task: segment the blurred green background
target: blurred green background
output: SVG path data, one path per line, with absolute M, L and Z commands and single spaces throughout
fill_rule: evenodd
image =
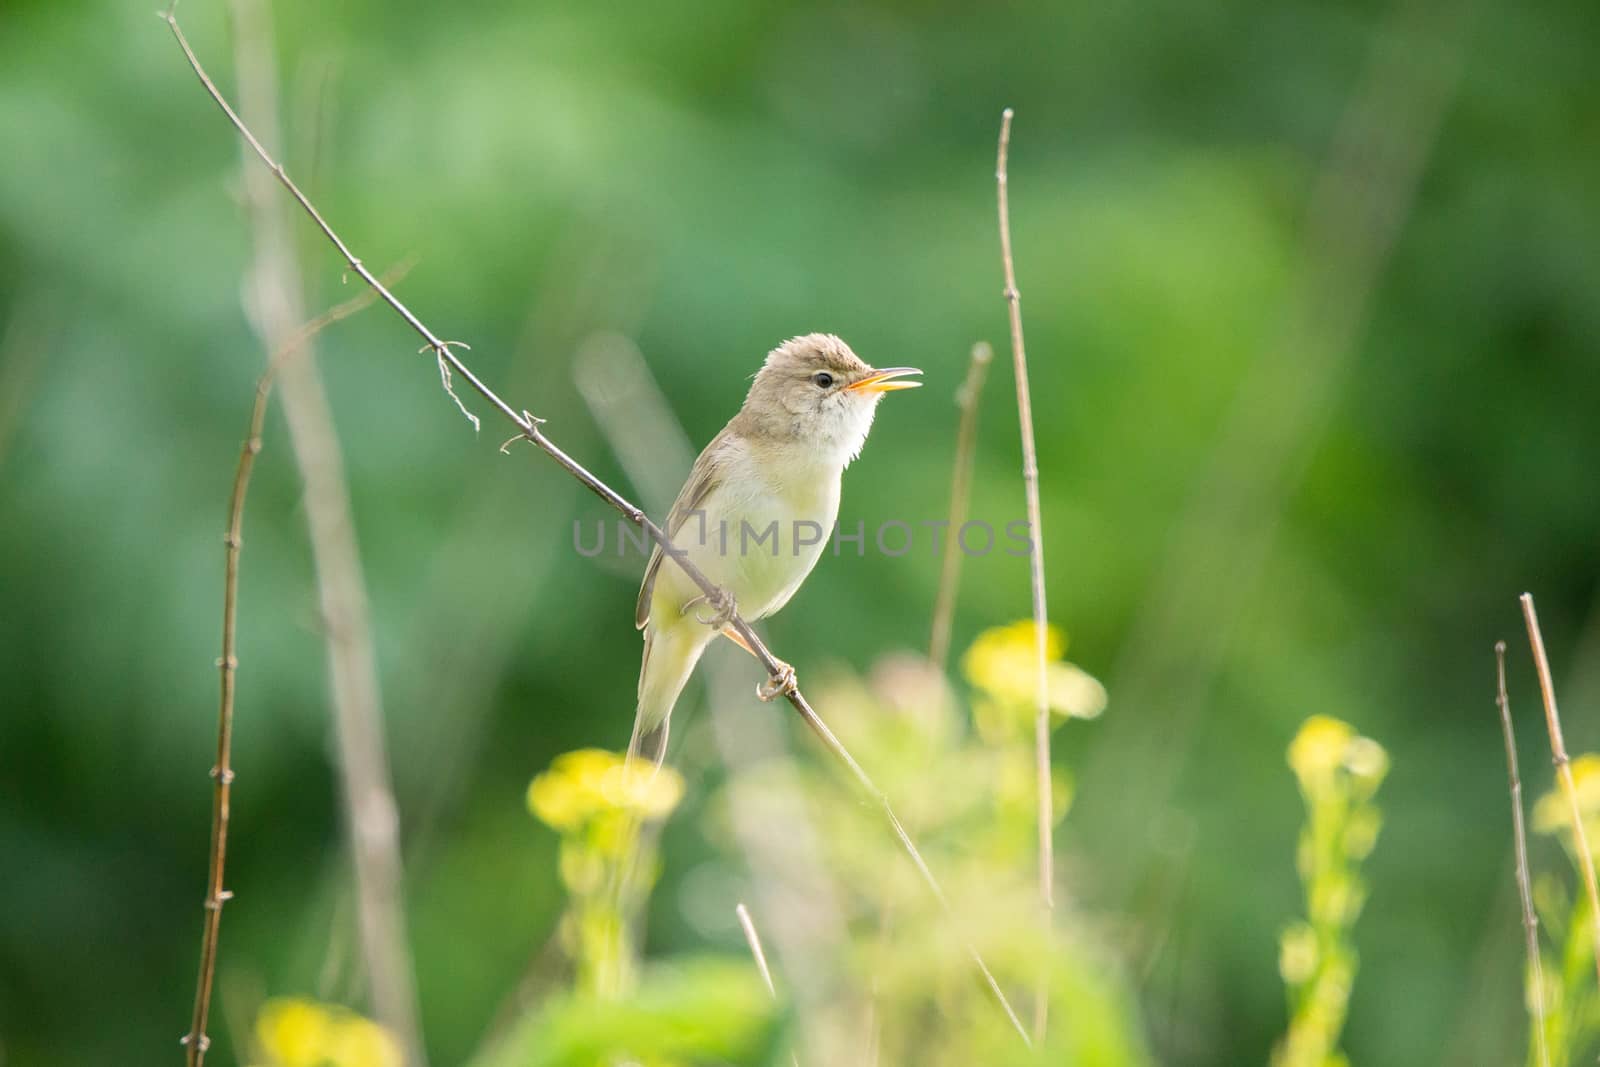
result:
M 1599 8 L 1587 1 L 1404 6 L 1374 3 L 1114 4 L 425 4 L 352 1 L 276 7 L 284 160 L 369 266 L 418 259 L 399 292 L 442 335 L 471 342 L 470 364 L 601 476 L 634 493 L 573 384 L 576 354 L 601 333 L 634 340 L 696 447 L 732 414 L 767 348 L 801 331 L 838 332 L 869 362 L 923 366 L 929 388 L 889 399 L 844 491 L 843 522 L 938 519 L 946 511 L 957 388 L 975 339 L 1000 351 L 983 401 L 973 514 L 1000 524 L 1024 514 L 992 195 L 999 111 L 1016 107 L 1011 208 L 1038 426 L 1051 615 L 1111 696 L 1105 717 L 1058 732 L 1057 760 L 1079 784 L 1061 839 L 1063 886 L 1126 962 L 1147 1039 L 1166 1062 L 1263 1063 L 1285 1020 L 1275 938 L 1300 907 L 1293 849 L 1301 808 L 1282 753 L 1303 717 L 1345 717 L 1392 753 L 1345 1049 L 1359 1063 L 1511 1062 L 1522 1056 L 1521 962 L 1490 646 L 1506 638 L 1530 792 L 1549 784 L 1516 594 L 1538 595 L 1574 752 L 1600 746 L 1600 416 Z M 0 1046 L 5 1064 L 176 1062 L 192 996 L 205 872 L 226 498 L 263 355 L 240 305 L 251 240 L 239 199 L 239 147 L 148 4 L 29 3 L 0 16 L 0 633 Z M 547 939 L 561 907 L 553 838 L 522 807 L 526 783 L 563 750 L 626 743 L 639 647 L 631 622 L 639 560 L 583 560 L 571 548 L 572 520 L 610 519 L 603 506 L 536 453 L 499 456 L 496 419 L 474 437 L 399 320 L 376 308 L 323 334 L 319 353 L 342 440 L 372 608 L 408 869 L 405 893 L 433 1062 L 461 1062 Z M 350 994 L 325 976 L 351 925 L 321 638 L 297 474 L 275 408 L 245 521 L 233 834 L 219 978 L 219 1053 L 230 1061 L 229 1008 L 281 993 Z M 766 633 L 801 673 L 925 646 L 940 562 L 925 543 L 906 558 L 830 556 Z M 707 867 L 732 861 L 696 826 L 696 802 L 720 776 L 695 688 L 678 730 L 691 797 L 666 834 L 649 949 L 742 948 L 737 931 L 696 920 Z M 1027 562 L 998 553 L 967 561 L 954 643 L 1028 612 Z M 178 14 L 225 92 L 235 67 L 226 6 L 189 0 Z M 336 257 L 295 218 L 312 311 L 353 294 Z M 1541 838 L 1535 866 L 1564 863 Z

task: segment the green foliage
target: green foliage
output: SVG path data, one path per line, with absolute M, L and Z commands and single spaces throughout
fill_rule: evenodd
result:
M 809 683 L 812 698 L 828 709 L 834 729 L 883 786 L 944 884 L 950 909 L 941 908 L 910 863 L 897 851 L 876 805 L 864 804 L 833 766 L 804 763 L 790 771 L 768 763 L 736 769 L 719 800 L 727 824 L 737 807 L 760 823 L 793 808 L 786 794 L 798 788 L 806 811 L 813 813 L 829 890 L 845 920 L 839 941 L 818 947 L 840 973 L 802 1016 L 808 1042 L 801 1059 L 837 1063 L 860 1047 L 865 1016 L 881 1062 L 928 1065 L 1068 1063 L 1131 1067 L 1149 1062 L 1132 996 L 1115 958 L 1061 889 L 1050 935 L 1041 932 L 1034 847 L 1036 842 L 1031 711 L 1034 662 L 1031 622 L 981 634 L 963 661 L 973 683 L 972 705 L 989 709 L 975 721 L 956 692 L 919 656 L 886 657 L 864 679 L 842 672 Z M 972 949 L 982 954 L 1025 1018 L 1040 976 L 1047 977 L 1051 994 L 1049 1042 L 1028 1054 L 973 968 Z M 1065 815 L 1072 791 L 1064 771 L 1056 771 L 1057 820 Z M 1099 691 L 1099 683 L 1066 664 L 1054 662 L 1055 673 L 1067 672 L 1086 689 Z M 1065 643 L 1053 634 L 1052 655 L 1058 657 Z
M 647 1067 L 690 1067 L 715 1064 L 730 1067 L 762 1067 L 783 1062 L 777 1057 L 783 1030 L 781 1014 L 768 995 L 753 965 L 709 958 L 648 966 L 631 994 L 621 1000 L 573 994 L 557 996 L 519 1022 L 495 1048 L 473 1063 L 471 1067 L 597 1067 L 626 1060 Z
M 1015 106 L 1011 204 L 1034 390 L 1051 609 L 1114 701 L 1103 718 L 1058 729 L 1056 757 L 1078 792 L 1062 832 L 1062 954 L 1127 961 L 1110 1022 L 1054 1006 L 1063 1034 L 1140 1017 L 1160 1061 L 1205 1067 L 1261 1063 L 1283 1027 L 1282 991 L 1270 965 L 1278 918 L 1298 911 L 1280 756 L 1304 708 L 1354 708 L 1394 755 L 1381 847 L 1361 870 L 1377 891 L 1359 926 L 1363 964 L 1342 1045 L 1359 1063 L 1514 1062 L 1523 1049 L 1499 747 L 1485 701 L 1488 644 L 1518 632 L 1514 593 L 1539 592 L 1575 752 L 1600 746 L 1600 677 L 1584 633 L 1600 567 L 1594 353 L 1600 352 L 1600 152 L 1595 152 L 1594 0 L 1444 5 L 1470 22 L 1435 143 L 1421 146 L 1419 186 L 1361 320 L 1274 486 L 1243 485 L 1215 463 L 1222 426 L 1283 418 L 1278 397 L 1247 390 L 1266 361 L 1292 375 L 1307 355 L 1279 332 L 1308 258 L 1303 220 L 1375 49 L 1398 47 L 1434 72 L 1433 39 L 1396 39 L 1395 5 L 1286 0 L 953 4 L 436 4 L 358 1 L 272 6 L 283 136 L 272 148 L 374 270 L 418 255 L 399 292 L 570 452 L 634 495 L 571 386 L 574 354 L 601 331 L 633 338 L 697 446 L 730 417 L 767 347 L 805 329 L 837 330 L 869 361 L 923 366 L 928 386 L 884 414 L 844 486 L 844 521 L 943 517 L 958 387 L 972 341 L 988 338 L 1000 353 L 981 406 L 972 516 L 1003 524 L 1022 512 L 991 182 L 999 109 Z M 7 1066 L 175 1061 L 193 990 L 213 755 L 224 501 L 262 360 L 239 301 L 251 241 L 238 202 L 239 144 L 188 72 L 150 3 L 21 1 L 0 19 L 0 527 L 0 1037 Z M 610 514 L 536 456 L 499 456 L 490 417 L 473 436 L 403 327 L 377 308 L 325 332 L 317 346 L 351 481 L 395 778 L 424 1034 L 433 1064 L 464 1063 L 569 909 L 553 835 L 531 824 L 518 802 L 531 774 L 563 752 L 627 739 L 639 651 L 630 620 L 641 560 L 577 558 L 569 530 Z M 213 1060 L 247 1063 L 256 997 L 307 991 L 363 1010 L 314 580 L 288 438 L 274 409 L 244 525 L 234 806 Z M 974 765 L 940 757 L 941 789 L 882 742 L 887 787 L 980 915 L 1007 910 L 1027 930 L 1031 766 L 960 738 Z M 808 687 L 835 660 L 855 671 L 923 641 L 940 562 L 923 547 L 902 558 L 829 556 L 767 631 Z M 690 917 L 697 877 L 718 862 L 707 804 L 726 772 L 698 732 L 703 702 L 691 687 L 678 731 L 689 788 L 652 901 L 650 957 L 741 951 L 737 936 Z M 1200 541 L 1199 569 L 1259 568 L 1187 612 L 1168 675 L 1127 677 L 1184 545 Z M 954 645 L 1027 609 L 1027 562 L 997 553 L 966 560 Z M 1279 492 L 1267 537 L 1188 537 L 1183 516 L 1196 498 L 1248 509 Z M 225 91 L 238 85 L 227 5 L 183 2 L 184 25 Z M 296 221 L 309 312 L 351 296 L 345 268 Z M 852 827 L 849 884 L 907 876 L 864 812 L 851 822 Z M 941 944 L 938 968 L 890 967 L 902 988 L 948 983 L 967 1020 L 993 1016 Z M 1577 985 L 1551 1018 L 1587 1056 L 1586 1009 Z M 1575 925 L 1570 892 L 1549 924 L 1552 983 Z M 991 902 L 960 869 L 1004 862 L 1017 869 Z M 902 955 L 933 928 L 889 921 Z M 1026 1015 L 1032 979 L 1014 959 L 1007 979 Z

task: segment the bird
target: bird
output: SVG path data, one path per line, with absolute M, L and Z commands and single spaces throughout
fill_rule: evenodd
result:
M 629 758 L 646 757 L 658 768 L 664 760 L 672 710 L 707 647 L 720 633 L 754 656 L 755 652 L 728 622 L 735 610 L 750 623 L 771 615 L 789 603 L 832 540 L 839 506 L 843 471 L 861 452 L 884 394 L 921 385 L 905 378 L 922 373 L 915 367 L 874 368 L 859 358 L 843 340 L 831 334 L 813 333 L 789 339 L 768 352 L 739 411 L 698 455 L 663 527 L 670 541 L 727 596 L 715 603 L 656 545 L 649 559 L 636 603 L 635 622 L 644 640 Z M 757 689 L 765 700 L 784 690 L 782 685 Z M 792 685 L 793 669 L 780 662 L 780 677 Z

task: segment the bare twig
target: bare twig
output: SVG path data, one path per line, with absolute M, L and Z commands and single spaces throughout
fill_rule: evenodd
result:
M 369 289 L 333 308 L 302 326 L 290 340 L 274 354 L 257 382 L 247 437 L 241 448 L 229 500 L 228 523 L 224 537 L 225 557 L 222 651 L 217 663 L 220 674 L 217 753 L 210 775 L 214 785 L 209 864 L 199 976 L 190 1031 L 183 1038 L 189 1064 L 199 1067 L 209 1046 L 207 1031 L 223 904 L 233 896 L 224 886 L 226 849 L 230 815 L 231 785 L 235 777 L 231 764 L 231 746 L 237 665 L 236 621 L 238 579 L 245 500 L 254 464 L 262 448 L 262 432 L 273 378 L 279 364 L 298 351 L 320 330 L 363 309 L 377 298 Z
M 543 420 L 512 407 L 479 378 L 452 349 L 452 343 L 440 339 L 358 259 L 234 111 L 205 72 L 169 9 L 161 14 L 205 89 L 251 148 L 362 280 L 423 339 L 428 349 L 519 430 L 518 439 L 525 438 L 596 495 L 645 531 L 709 598 L 721 599 L 721 590 L 673 544 L 664 531 L 641 510 L 565 453 L 539 428 Z M 888 799 L 820 717 L 747 620 L 735 612 L 727 621 L 747 643 L 775 684 L 791 679 L 781 692 L 811 730 L 880 809 L 892 832 L 934 897 L 948 910 L 943 890 L 899 820 Z M 991 991 L 1024 1042 L 1032 1043 L 993 975 L 975 948 L 967 949 Z
M 304 489 L 303 499 L 327 657 L 334 744 L 353 875 L 357 933 L 375 1017 L 396 1038 L 410 1067 L 425 1063 L 413 970 L 404 917 L 398 814 L 391 784 L 373 634 L 343 461 L 331 408 L 311 347 L 307 343 L 296 358 L 280 363 L 277 376 L 291 449 Z M 304 317 L 302 280 L 282 201 L 276 196 L 266 171 L 246 164 L 242 176 L 255 252 L 249 276 L 248 307 L 253 325 L 272 351 L 283 345 Z M 276 131 L 277 88 L 269 21 L 259 2 L 235 0 L 236 48 L 242 106 L 271 137 Z
M 775 986 L 759 935 L 752 918 L 745 904 L 741 902 L 736 905 L 736 914 L 761 977 L 772 998 L 776 1001 L 777 997 Z M 796 1067 L 799 1063 L 798 1055 L 791 1052 L 791 1063 Z
M 1013 111 L 1008 107 L 1003 113 L 997 153 L 996 179 L 999 228 L 1005 283 L 1004 296 L 1007 303 L 1023 458 L 1023 474 L 1030 534 L 1030 578 L 1036 654 L 1035 758 L 1039 863 L 1038 879 L 1042 916 L 1048 942 L 1054 901 L 1053 812 L 1050 748 L 1050 716 L 1047 687 L 1047 616 L 1038 469 L 1020 305 L 1013 260 L 1008 201 L 1008 155 Z M 1048 1019 L 1048 986 L 1042 976 L 1035 1001 L 1034 1040 L 1043 1041 Z
M 988 342 L 978 342 L 972 349 L 967 376 L 956 397 L 960 412 L 952 477 L 950 509 L 939 585 L 932 621 L 929 658 L 942 673 L 946 665 L 959 583 L 959 576 L 962 557 L 958 541 L 960 528 L 966 522 L 976 441 L 976 428 L 979 400 L 993 352 Z
M 1569 804 L 1575 854 L 1582 874 L 1589 903 L 1597 976 L 1600 976 L 1600 888 L 1597 884 L 1594 860 L 1588 844 L 1580 801 L 1564 742 L 1549 664 L 1531 593 L 1524 593 L 1520 598 L 1530 643 L 1539 679 L 1553 760 L 1561 788 Z
M 1537 920 L 1532 900 L 1524 821 L 1521 784 L 1513 729 L 1506 686 L 1505 669 L 1506 644 L 1502 641 L 1495 643 L 1497 690 L 1496 702 L 1501 721 L 1507 757 L 1512 809 L 1517 884 L 1520 897 L 1531 987 L 1530 1011 L 1540 1067 L 1549 1067 L 1550 1062 L 1545 1033 L 1545 1012 L 1541 957 L 1538 943 Z
M 736 914 L 763 982 L 771 995 L 776 998 L 775 984 L 757 931 L 747 907 L 741 902 L 736 905 Z

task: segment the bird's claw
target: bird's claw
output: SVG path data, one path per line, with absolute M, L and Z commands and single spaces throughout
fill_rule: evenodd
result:
M 786 697 L 797 691 L 798 687 L 795 669 L 790 664 L 777 660 L 777 669 L 769 680 L 756 686 L 757 697 L 764 702 L 769 702 L 780 697 Z
M 736 604 L 734 596 L 725 590 L 719 589 L 714 595 L 702 595 L 689 603 L 702 603 L 712 609 L 712 614 L 708 615 L 697 611 L 696 618 L 701 623 L 719 630 L 728 623 L 736 613 Z

